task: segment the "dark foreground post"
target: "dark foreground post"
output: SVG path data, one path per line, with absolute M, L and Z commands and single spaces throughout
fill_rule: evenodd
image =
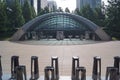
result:
M 3 75 L 2 68 L 1 59 L 1 55 L 0 57 L 0 80 L 2 80 L 2 73 Z
M 17 66 L 16 69 L 16 80 L 27 80 L 26 71 L 26 67 L 22 65 L 23 66 Z
M 94 57 L 93 67 L 92 78 L 94 80 L 101 80 L 101 58 L 96 56 L 97 57 Z
M 118 69 L 114 67 L 107 67 L 106 74 L 106 80 L 119 80 L 117 76 L 117 73 Z
M 85 67 L 77 67 L 76 70 L 76 79 L 74 80 L 86 80 L 86 71 Z
M 75 71 L 76 67 L 79 67 L 79 57 L 77 57 L 73 56 L 72 59 L 72 80 L 75 80 L 76 74 L 76 69 Z
M 54 73 L 55 75 L 54 76 L 56 80 L 59 80 L 59 69 L 58 62 L 58 58 L 59 57 L 55 56 L 51 58 L 51 66 L 54 67 Z
M 44 80 L 55 80 L 54 75 L 54 67 L 48 66 L 46 68 L 45 66 L 44 72 L 45 70 L 45 75 Z
M 39 71 L 38 58 L 37 56 L 32 56 L 31 59 L 31 76 L 30 80 L 37 80 L 39 77 Z
M 117 57 L 114 57 L 114 67 L 118 69 L 117 74 L 118 79 L 120 79 L 120 57 L 119 56 L 115 56 Z
M 11 59 L 11 78 L 8 80 L 16 79 L 16 71 L 15 69 L 18 65 L 19 67 L 19 56 L 12 56 Z

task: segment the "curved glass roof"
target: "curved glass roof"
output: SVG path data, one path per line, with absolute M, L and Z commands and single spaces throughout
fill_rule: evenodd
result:
M 71 16 L 59 14 L 60 15 L 51 15 L 48 17 L 44 17 L 46 18 L 41 19 L 41 21 L 39 21 L 37 25 L 30 29 L 30 31 L 34 31 L 45 30 L 77 30 L 84 31 L 88 30 L 86 31 L 90 30 L 88 26 L 87 28 L 86 25 L 84 25 L 81 21 L 81 23 L 71 17 Z
M 89 31 L 93 33 L 98 36 L 101 40 L 110 40 L 111 38 L 100 28 L 98 28 L 100 27 L 89 20 L 81 16 L 76 15 L 74 14 L 59 12 L 54 12 L 46 14 L 45 14 L 37 17 L 25 24 L 12 36 L 11 40 L 20 40 L 25 37 L 25 35 L 28 31 L 28 33 L 30 32 L 31 33 L 32 31 L 38 34 L 42 32 L 45 32 L 47 34 L 46 32 L 52 32 L 52 34 L 57 33 L 55 32 L 60 30 L 61 32 L 61 30 L 65 32 L 66 36 L 69 31 L 71 34 L 71 31 L 74 35 L 74 33 L 79 34 L 85 33 L 85 31 Z M 47 31 L 44 31 L 45 30 Z M 52 30 L 54 31 L 51 31 Z

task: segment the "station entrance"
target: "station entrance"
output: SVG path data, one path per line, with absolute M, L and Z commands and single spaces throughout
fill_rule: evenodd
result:
M 37 17 L 34 19 L 30 21 L 24 25 L 23 26 L 22 28 L 17 31 L 11 39 L 14 40 L 36 40 L 47 39 L 47 40 L 51 39 L 62 40 L 67 39 L 65 38 L 72 40 L 70 39 L 74 39 L 72 38 L 83 40 L 81 39 L 94 40 L 110 40 L 110 37 L 98 26 L 89 20 L 83 17 L 73 14 L 67 13 L 62 13 L 58 12 L 56 13 L 50 13 Z

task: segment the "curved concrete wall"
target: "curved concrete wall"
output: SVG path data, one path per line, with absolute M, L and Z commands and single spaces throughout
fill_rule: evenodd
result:
M 104 41 L 108 41 L 111 40 L 110 36 L 107 35 L 103 30 L 98 27 L 100 26 L 98 26 L 89 20 L 81 16 L 80 16 L 73 14 L 68 13 L 54 12 L 56 13 L 51 13 L 45 14 L 41 16 L 39 16 L 32 20 L 27 23 L 20 28 L 11 38 L 12 41 L 16 41 L 20 40 L 23 35 L 24 37 L 25 32 L 31 28 L 35 26 L 33 25 L 37 25 L 41 20 L 50 16 L 60 15 L 64 15 L 72 17 L 72 18 L 78 20 L 76 21 L 81 22 L 88 26 L 92 31 L 94 31 L 99 38 Z

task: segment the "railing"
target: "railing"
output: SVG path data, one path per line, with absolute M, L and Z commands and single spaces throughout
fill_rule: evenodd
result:
M 25 65 L 19 65 L 19 56 L 12 56 L 11 59 L 11 78 L 10 76 L 9 80 L 27 80 L 26 67 Z M 50 67 L 49 65 L 44 68 L 44 80 L 60 80 L 59 71 L 59 67 L 58 62 L 59 64 L 58 57 L 56 56 L 51 58 L 51 63 Z M 72 59 L 72 67 L 71 80 L 86 80 L 86 68 L 84 66 L 80 66 L 79 61 L 79 57 L 75 56 L 73 56 Z M 119 56 L 115 56 L 114 59 L 114 65 L 112 66 L 108 66 L 106 67 L 106 71 L 105 80 L 120 80 L 120 58 Z M 102 80 L 101 77 L 101 58 L 97 56 L 93 58 L 93 65 L 92 76 L 92 80 Z M 38 58 L 37 56 L 32 56 L 31 59 L 31 78 L 28 80 L 38 80 L 39 78 L 39 73 Z M 0 55 L 0 80 L 2 80 L 3 73 L 1 59 L 2 58 Z

